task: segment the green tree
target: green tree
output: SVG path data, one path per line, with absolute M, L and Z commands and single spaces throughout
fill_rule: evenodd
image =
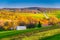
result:
M 39 21 L 37 26 L 38 28 L 42 27 L 40 21 Z

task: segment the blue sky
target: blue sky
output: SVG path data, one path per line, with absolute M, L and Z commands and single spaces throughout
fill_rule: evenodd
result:
M 0 8 L 18 8 L 31 7 L 41 7 L 54 8 L 60 8 L 60 0 L 0 0 Z

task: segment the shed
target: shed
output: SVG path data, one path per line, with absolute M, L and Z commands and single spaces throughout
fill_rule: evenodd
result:
M 17 25 L 16 30 L 26 30 L 26 26 L 18 26 Z

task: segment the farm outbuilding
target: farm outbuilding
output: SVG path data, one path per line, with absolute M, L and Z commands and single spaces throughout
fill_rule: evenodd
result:
M 17 25 L 16 30 L 26 30 L 26 26 L 18 26 Z

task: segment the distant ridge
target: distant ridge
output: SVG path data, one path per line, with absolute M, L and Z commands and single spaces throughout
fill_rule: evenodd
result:
M 24 8 L 1 8 L 4 9 L 32 9 L 30 10 L 39 9 L 60 9 L 60 8 L 50 8 L 38 7 L 28 7 Z
M 49 12 L 50 10 L 50 12 L 58 10 L 60 10 L 60 8 L 49 8 L 37 7 L 29 7 L 25 8 L 2 8 L 5 10 L 15 11 L 14 12 L 17 10 L 21 12 L 28 12 L 26 13 L 31 12 Z M 2 10 L 2 9 L 1 8 L 1 10 Z

